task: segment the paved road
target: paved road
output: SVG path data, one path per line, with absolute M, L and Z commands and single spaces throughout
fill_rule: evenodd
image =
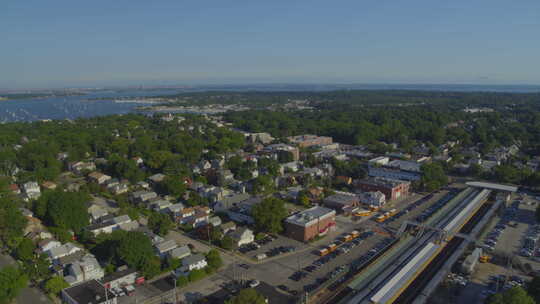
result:
M 27 287 L 21 291 L 20 295 L 16 298 L 16 303 L 23 304 L 50 304 L 52 303 L 42 291 L 36 288 Z M 8 265 L 12 265 L 16 264 L 15 260 L 11 257 L 7 255 L 0 254 L 0 268 Z

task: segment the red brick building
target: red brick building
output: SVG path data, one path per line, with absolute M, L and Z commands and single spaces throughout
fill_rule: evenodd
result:
M 297 136 L 293 136 L 286 138 L 291 142 L 289 143 L 295 144 L 302 148 L 313 146 L 318 146 L 331 144 L 334 142 L 333 141 L 332 137 L 321 136 L 311 135 L 299 135 Z
M 358 180 L 355 184 L 357 188 L 365 192 L 380 191 L 385 195 L 387 201 L 393 200 L 402 197 L 409 195 L 410 182 L 405 181 L 388 179 L 382 178 L 370 178 L 368 179 Z
M 322 207 L 316 206 L 293 215 L 285 219 L 285 233 L 287 236 L 296 240 L 304 242 L 312 239 L 317 236 L 326 234 L 329 230 L 335 228 L 335 217 L 336 213 L 334 210 Z

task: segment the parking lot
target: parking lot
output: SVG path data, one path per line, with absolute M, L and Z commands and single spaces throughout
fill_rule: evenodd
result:
M 438 201 L 448 193 L 448 191 L 444 190 L 425 196 L 415 195 L 413 200 L 409 200 L 403 204 L 397 207 L 398 210 L 404 213 L 400 216 L 398 215 L 394 217 L 395 219 L 388 220 L 384 222 L 385 226 L 393 230 L 397 230 L 405 220 L 415 220 L 417 216 L 421 214 L 428 208 Z
M 333 272 L 341 266 L 348 265 L 367 252 L 379 241 L 384 237 L 373 233 L 372 235 L 361 241 L 357 241 L 358 245 L 349 246 L 348 252 L 330 254 L 322 258 L 314 253 L 320 248 L 309 244 L 302 244 L 303 247 L 291 254 L 285 254 L 257 264 L 249 265 L 240 262 L 236 265 L 230 266 L 222 273 L 231 279 L 235 278 L 247 280 L 257 278 L 264 278 L 264 281 L 274 286 L 286 286 L 287 291 L 293 291 L 293 294 L 304 290 L 305 285 L 310 285 L 319 280 L 319 282 L 330 277 L 329 273 Z M 304 274 L 297 278 L 293 277 L 293 274 L 301 270 Z M 312 263 L 324 259 L 324 264 L 320 263 L 317 267 Z M 271 247 L 284 243 L 273 243 L 279 240 L 267 244 Z M 326 243 L 336 240 L 332 238 L 328 238 Z
M 404 220 L 415 218 L 420 213 L 431 206 L 447 193 L 442 191 L 427 197 L 416 194 L 403 199 L 392 207 L 402 211 L 407 208 L 403 215 L 387 223 L 381 224 L 374 221 L 372 216 L 364 217 L 336 216 L 336 228 L 320 239 L 309 243 L 300 242 L 281 235 L 269 237 L 259 241 L 257 245 L 252 245 L 250 249 L 241 248 L 235 252 L 239 256 L 231 255 L 222 255 L 225 259 L 225 267 L 214 278 L 222 282 L 233 280 L 246 281 L 258 279 L 276 287 L 283 293 L 297 295 L 305 291 L 312 292 L 319 286 L 330 279 L 340 277 L 352 264 L 368 261 L 370 256 L 375 255 L 378 251 L 374 246 L 384 246 L 381 241 L 386 240 L 388 235 L 382 227 L 390 224 L 399 227 Z M 336 244 L 337 248 L 333 252 L 321 257 L 318 251 L 332 243 Z M 344 234 L 349 234 L 354 230 L 359 231 L 362 237 L 348 241 L 341 240 Z M 207 284 L 202 284 L 194 296 L 206 294 Z M 268 257 L 257 261 L 257 255 L 265 253 Z M 174 238 L 170 235 L 167 237 L 181 241 L 176 234 Z M 192 291 L 192 286 L 186 289 Z
M 512 201 L 504 211 L 493 219 L 486 227 L 483 234 L 479 239 L 480 243 L 489 254 L 496 255 L 505 255 L 515 261 L 519 261 L 522 265 L 529 264 L 534 272 L 540 270 L 539 258 L 534 255 L 538 253 L 535 239 L 538 239 L 540 228 L 535 229 L 536 225 L 535 211 L 538 201 L 534 198 L 515 195 Z M 508 263 L 504 265 L 498 265 L 491 263 L 478 263 L 466 286 L 459 289 L 457 303 L 483 303 L 486 297 L 493 293 L 521 284 L 532 278 L 528 274 L 521 271 L 518 267 Z

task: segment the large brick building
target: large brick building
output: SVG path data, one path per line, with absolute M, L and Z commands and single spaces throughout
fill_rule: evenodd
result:
M 292 136 L 287 138 L 292 144 L 295 144 L 302 148 L 313 146 L 317 146 L 326 145 L 332 144 L 333 140 L 332 137 L 321 136 L 311 135 L 300 135 L 296 136 Z
M 326 207 L 331 208 L 335 210 L 339 213 L 345 212 L 343 211 L 348 208 L 353 208 L 359 205 L 361 199 L 355 194 L 346 192 L 336 191 L 336 194 L 327 197 L 322 201 Z
M 368 178 L 370 179 L 357 180 L 355 184 L 357 188 L 365 192 L 380 191 L 385 195 L 387 201 L 393 200 L 405 196 L 409 195 L 410 182 L 405 181 L 382 178 Z
M 288 237 L 304 242 L 312 239 L 320 235 L 323 235 L 327 233 L 329 229 L 335 228 L 335 217 L 336 213 L 334 210 L 322 207 L 316 206 L 293 215 L 285 219 L 285 232 Z

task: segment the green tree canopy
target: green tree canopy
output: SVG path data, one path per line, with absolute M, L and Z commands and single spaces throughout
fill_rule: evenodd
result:
M 430 192 L 440 188 L 444 186 L 448 183 L 448 178 L 441 164 L 437 162 L 425 164 L 421 166 L 422 177 L 420 181 L 423 189 L 426 191 Z
M 266 303 L 265 298 L 254 289 L 250 288 L 248 288 L 240 291 L 238 295 L 225 302 L 227 304 L 264 304 Z
M 62 277 L 58 276 L 54 276 L 47 280 L 44 287 L 45 289 L 48 293 L 57 295 L 58 294 L 65 288 L 69 287 L 69 285 Z
M 118 256 L 130 266 L 138 269 L 142 269 L 145 264 L 149 260 L 154 256 L 153 249 L 150 239 L 146 235 L 141 232 L 137 232 L 129 231 L 125 235 L 119 242 L 118 251 Z
M 84 192 L 65 192 L 61 190 L 47 191 L 39 198 L 35 205 L 34 209 L 37 216 L 45 220 L 47 224 L 59 227 L 65 229 L 72 229 L 75 233 L 79 233 L 82 229 L 88 225 L 89 221 L 89 217 L 86 204 L 90 199 L 90 196 Z
M 221 267 L 223 263 L 221 258 L 220 255 L 219 251 L 215 249 L 211 249 L 206 255 L 207 263 L 208 263 L 208 267 L 212 269 L 212 270 L 216 270 L 220 268 Z
M 272 233 L 280 233 L 283 229 L 282 222 L 288 214 L 284 201 L 277 198 L 271 197 L 265 199 L 260 203 L 252 207 L 252 215 L 255 221 L 256 226 L 259 230 Z
M 533 297 L 536 302 L 536 303 L 540 303 L 540 277 L 536 276 L 529 282 L 529 283 L 527 287 L 527 291 L 530 296 Z
M 486 299 L 486 304 L 536 304 L 535 300 L 530 296 L 527 293 L 524 288 L 518 287 L 514 287 L 504 291 L 496 294 Z
M 18 259 L 24 262 L 28 262 L 32 260 L 34 256 L 34 251 L 36 247 L 34 243 L 30 239 L 26 238 L 23 238 L 19 244 L 15 252 Z
M 163 213 L 156 212 L 152 212 L 149 217 L 148 220 L 148 227 L 155 233 L 161 236 L 165 236 L 168 232 L 174 226 L 172 221 L 168 215 Z
M 11 266 L 6 266 L 0 270 L 0 304 L 8 304 L 17 297 L 21 290 L 27 286 L 27 278 L 25 274 L 19 269 Z

